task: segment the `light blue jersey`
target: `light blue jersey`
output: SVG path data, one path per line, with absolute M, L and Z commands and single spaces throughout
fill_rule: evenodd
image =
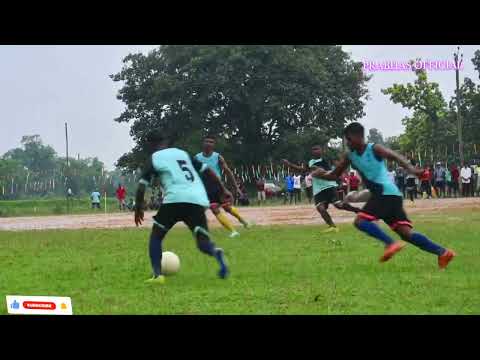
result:
M 348 157 L 353 167 L 358 170 L 364 182 L 365 186 L 369 189 L 372 194 L 381 195 L 386 195 L 403 196 L 394 182 L 390 179 L 384 159 L 376 155 L 373 149 L 374 144 L 370 143 L 366 147 L 364 152 L 360 155 L 354 151 L 348 152 Z
M 174 203 L 187 203 L 199 205 L 205 207 L 209 207 L 210 203 L 208 199 L 204 185 L 199 174 L 207 169 L 207 165 L 203 164 L 196 160 L 191 158 L 187 152 L 176 148 L 169 148 L 155 152 L 151 157 L 151 161 L 148 164 L 141 178 L 140 182 L 148 186 L 154 175 L 158 175 L 164 196 L 163 204 Z
M 214 152 L 208 157 L 204 156 L 202 152 L 201 152 L 196 155 L 195 156 L 196 159 L 204 164 L 208 165 L 208 167 L 212 169 L 219 178 L 222 179 L 222 172 L 219 159 L 220 157 L 219 153 L 215 152 Z
M 336 187 L 339 185 L 335 181 L 325 180 L 320 178 L 314 177 L 312 178 L 313 194 L 314 195 L 315 195 L 322 191 L 327 189 L 330 188 Z M 320 158 L 321 159 L 311 159 L 309 162 L 309 168 L 315 167 L 313 166 L 319 167 L 327 171 L 331 170 L 330 166 L 325 160 Z
M 101 195 L 99 192 L 95 191 L 91 193 L 91 202 L 94 203 L 100 203 L 100 199 Z

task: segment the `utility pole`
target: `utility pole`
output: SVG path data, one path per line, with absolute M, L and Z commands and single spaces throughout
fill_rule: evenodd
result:
M 460 47 L 457 47 L 457 51 L 454 55 L 455 66 L 456 78 L 456 96 L 457 118 L 457 132 L 458 136 L 459 148 L 460 162 L 463 163 L 464 161 L 463 144 L 462 127 L 462 121 L 460 113 L 460 101 L 459 78 L 459 67 L 463 60 L 463 54 L 460 55 L 460 63 L 459 60 Z
M 67 169 L 69 165 L 69 161 L 68 146 L 68 131 L 67 124 L 65 121 L 65 129 L 66 145 L 66 159 Z
M 69 187 L 70 189 L 69 176 L 69 164 L 68 145 L 68 133 L 67 122 L 65 122 L 65 128 L 66 148 L 66 166 L 65 173 L 67 182 L 65 183 L 66 187 L 65 191 L 68 193 L 66 193 L 67 207 L 67 213 L 71 212 L 70 211 L 70 198 L 69 200 L 70 195 L 68 192 Z

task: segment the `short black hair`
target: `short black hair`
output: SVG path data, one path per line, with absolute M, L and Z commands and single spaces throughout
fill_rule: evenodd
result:
M 157 128 L 149 132 L 146 136 L 146 141 L 150 144 L 156 144 L 161 143 L 167 140 L 168 137 L 166 133 L 161 129 Z
M 344 130 L 344 134 L 345 136 L 352 135 L 359 135 L 364 136 L 364 128 L 361 124 L 357 122 L 352 122 L 354 123 L 350 123 Z
M 205 135 L 203 139 L 205 140 L 206 139 L 210 139 L 216 141 L 216 139 L 215 135 L 214 135 L 210 133 L 209 133 Z

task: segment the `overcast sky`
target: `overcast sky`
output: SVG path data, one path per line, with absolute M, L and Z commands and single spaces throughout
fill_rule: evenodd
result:
M 129 125 L 119 124 L 112 120 L 122 112 L 123 105 L 116 97 L 119 86 L 110 79 L 109 75 L 118 72 L 122 67 L 121 59 L 131 52 L 148 52 L 154 46 L 97 46 L 0 46 L 0 154 L 20 145 L 20 140 L 23 135 L 39 134 L 45 143 L 51 145 L 63 157 L 65 153 L 64 122 L 69 123 L 70 155 L 75 156 L 79 153 L 81 157 L 97 156 L 111 169 L 117 158 L 134 146 L 129 134 Z M 365 108 L 366 116 L 361 121 L 367 128 L 376 127 L 386 136 L 399 135 L 402 131 L 401 119 L 410 113 L 391 102 L 380 90 L 396 83 L 414 82 L 414 74 L 407 72 L 375 72 L 368 85 L 371 98 Z M 357 61 L 405 61 L 419 57 L 426 60 L 451 60 L 456 46 L 371 46 L 350 45 L 342 47 Z M 455 90 L 455 71 L 429 71 L 429 79 L 438 82 L 447 101 Z M 461 46 L 464 57 L 464 69 L 461 73 L 461 79 L 467 75 L 477 82 L 478 76 L 470 60 L 479 46 Z

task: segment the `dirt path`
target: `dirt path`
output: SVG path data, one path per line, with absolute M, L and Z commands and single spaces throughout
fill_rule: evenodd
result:
M 134 227 L 133 213 L 120 213 L 116 214 L 72 215 L 33 217 L 0 218 L 0 231 L 40 230 L 47 229 L 76 229 L 99 228 L 119 228 Z M 322 220 L 312 205 L 303 205 L 299 206 L 253 207 L 241 208 L 241 212 L 244 217 L 258 225 L 287 224 L 324 224 Z M 448 210 L 471 208 L 473 210 L 480 210 L 480 198 L 468 198 L 464 199 L 444 199 L 418 200 L 414 208 L 409 201 L 405 201 L 405 207 L 408 213 L 414 214 L 421 212 L 437 213 Z M 348 212 L 336 210 L 332 206 L 330 212 L 335 222 L 339 223 L 352 222 L 353 214 Z M 150 227 L 152 223 L 151 217 L 155 212 L 147 212 L 145 218 L 144 227 Z M 209 225 L 213 227 L 220 226 L 209 210 L 208 213 Z M 363 204 L 357 204 L 359 208 Z

